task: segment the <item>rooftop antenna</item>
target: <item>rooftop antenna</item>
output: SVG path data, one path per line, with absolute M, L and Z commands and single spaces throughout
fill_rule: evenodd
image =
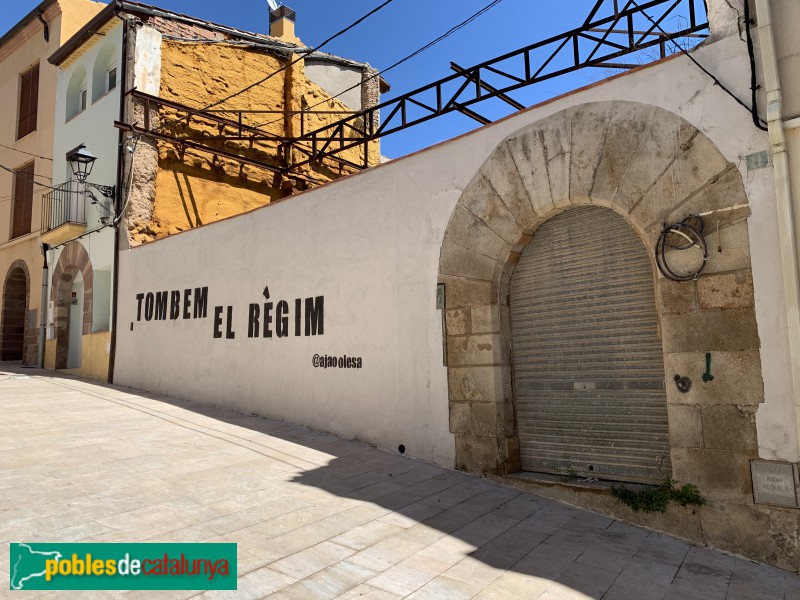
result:
M 274 11 L 278 9 L 278 4 L 276 0 L 267 0 L 268 4 L 270 8 L 270 12 Z

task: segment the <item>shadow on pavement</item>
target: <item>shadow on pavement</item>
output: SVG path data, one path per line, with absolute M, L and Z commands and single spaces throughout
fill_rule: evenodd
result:
M 379 573 L 378 577 L 394 578 L 411 586 L 410 591 L 440 575 L 499 597 L 537 597 L 556 582 L 589 598 L 661 598 L 673 593 L 677 597 L 760 597 L 782 597 L 800 586 L 800 578 L 640 528 L 465 474 L 320 432 L 227 409 L 100 383 L 88 383 L 58 372 L 22 368 L 2 362 L 0 378 L 30 376 L 47 378 L 54 384 L 102 398 L 243 447 L 284 465 L 286 480 L 378 508 L 348 522 L 332 540 L 357 552 L 347 560 Z M 235 531 L 226 537 L 235 541 Z M 208 417 L 199 421 L 193 415 Z

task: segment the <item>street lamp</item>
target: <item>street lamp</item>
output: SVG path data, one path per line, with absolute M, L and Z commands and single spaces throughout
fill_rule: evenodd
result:
M 82 182 L 86 181 L 91 171 L 96 158 L 92 153 L 87 150 L 83 143 L 66 153 L 66 160 L 70 163 L 73 173 L 78 180 Z
M 115 188 L 112 186 L 108 186 L 91 183 L 86 181 L 92 170 L 93 165 L 97 158 L 86 147 L 84 143 L 79 145 L 66 153 L 66 159 L 69 163 L 76 179 L 85 186 L 84 189 L 93 200 L 92 204 L 97 204 L 98 200 L 94 195 L 89 188 L 93 188 L 99 191 L 108 201 L 112 201 L 115 197 Z

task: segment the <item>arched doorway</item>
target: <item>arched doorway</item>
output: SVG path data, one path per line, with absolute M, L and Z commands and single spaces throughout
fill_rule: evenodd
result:
M 67 244 L 59 257 L 53 273 L 51 296 L 55 310 L 54 326 L 56 342 L 55 369 L 76 368 L 80 366 L 82 336 L 92 333 L 93 319 L 93 288 L 94 272 L 88 253 L 81 243 L 76 241 Z
M 516 365 L 512 355 L 511 280 L 525 250 L 551 219 L 578 207 L 608 208 L 621 218 L 652 256 L 653 246 L 664 223 L 709 210 L 720 211 L 718 235 L 728 241 L 726 253 L 713 253 L 698 281 L 680 282 L 658 279 L 655 302 L 663 348 L 662 367 L 668 379 L 666 392 L 672 474 L 679 481 L 705 480 L 704 464 L 738 471 L 751 456 L 752 440 L 757 438 L 754 419 L 733 429 L 736 451 L 725 454 L 703 446 L 716 443 L 703 427 L 703 417 L 717 410 L 710 405 L 738 403 L 748 415 L 757 411 L 763 389 L 720 399 L 712 386 L 695 385 L 686 394 L 672 383 L 676 374 L 699 378 L 708 353 L 736 352 L 737 368 L 728 374 L 730 390 L 759 388 L 761 375 L 759 346 L 753 301 L 733 306 L 723 294 L 704 294 L 705 289 L 722 289 L 733 276 L 744 282 L 751 281 L 747 197 L 739 168 L 722 154 L 708 137 L 679 116 L 657 107 L 622 101 L 583 104 L 555 113 L 512 134 L 496 147 L 459 197 L 447 226 L 441 247 L 438 283 L 445 286 L 446 357 L 451 431 L 454 435 L 456 468 L 474 472 L 507 473 L 521 470 L 520 410 L 514 388 Z M 575 379 L 571 383 L 590 387 L 594 380 Z M 651 278 L 657 273 L 654 261 L 650 261 Z
M 671 475 L 669 438 L 662 348 L 656 312 L 654 282 L 650 259 L 642 242 L 622 217 L 609 208 L 589 206 L 569 209 L 541 224 L 523 251 L 511 277 L 509 302 L 512 339 L 513 370 L 521 464 L 524 470 L 633 481 L 660 482 Z
M 22 360 L 24 356 L 25 324 L 28 303 L 29 285 L 26 269 L 19 265 L 12 265 L 6 277 L 3 293 L 2 324 L 2 340 L 0 344 L 0 359 L 12 361 Z

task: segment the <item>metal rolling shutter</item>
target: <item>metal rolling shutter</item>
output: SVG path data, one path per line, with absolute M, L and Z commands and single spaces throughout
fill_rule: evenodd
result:
M 567 210 L 542 225 L 522 254 L 511 279 L 510 300 L 515 390 L 522 469 L 630 481 L 660 481 L 671 474 L 662 349 L 656 313 L 652 268 L 644 245 L 624 219 L 608 208 L 584 207 Z

